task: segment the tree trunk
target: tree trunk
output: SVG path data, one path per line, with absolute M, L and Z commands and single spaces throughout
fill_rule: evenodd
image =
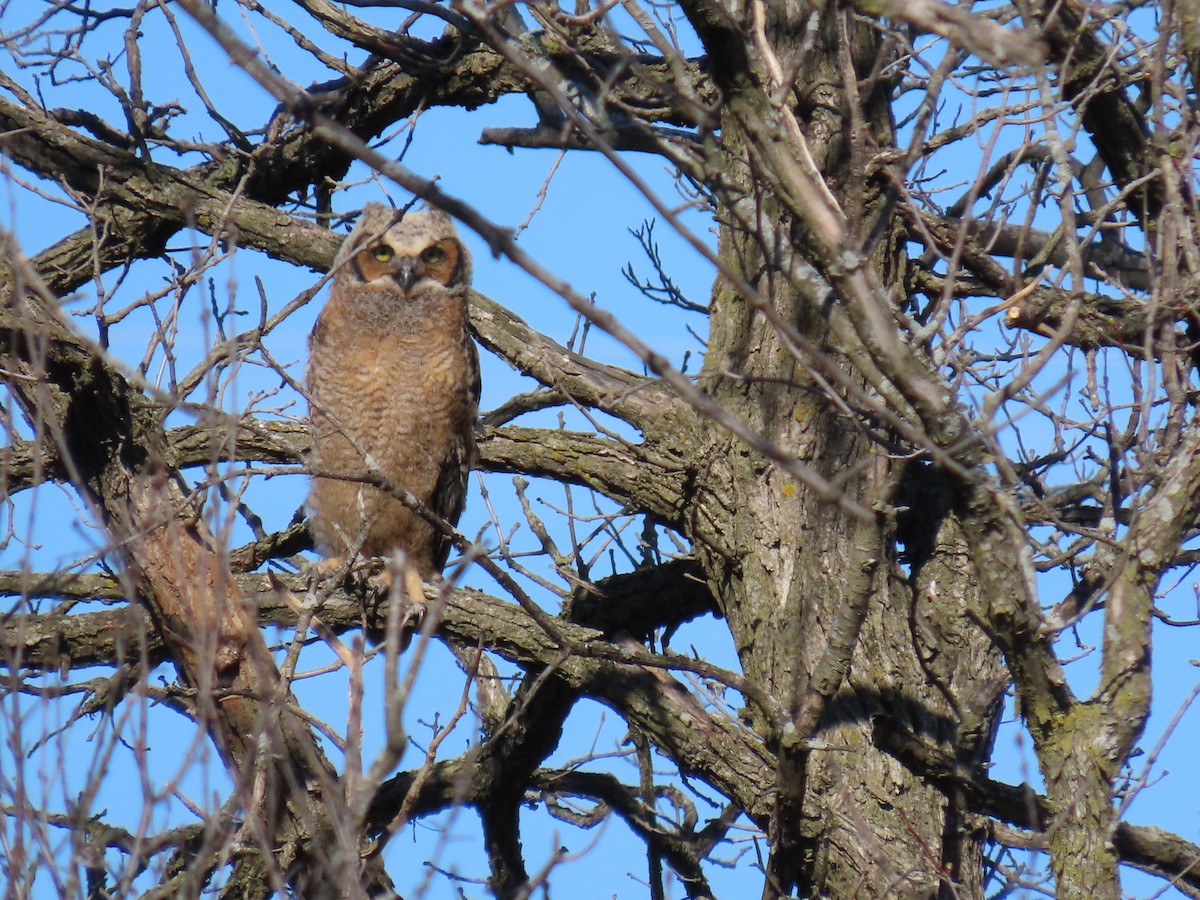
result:
M 748 450 L 721 428 L 705 422 L 696 446 L 696 496 L 690 534 L 728 621 L 746 676 L 788 704 L 793 734 L 774 728 L 762 709 L 751 712 L 756 726 L 781 755 L 776 820 L 772 826 L 773 860 L 764 897 L 798 890 L 800 897 L 930 897 L 956 884 L 959 896 L 981 896 L 979 843 L 954 800 L 914 776 L 871 743 L 872 719 L 887 715 L 966 762 L 986 755 L 1001 689 L 1000 661 L 983 634 L 961 617 L 974 578 L 953 519 L 934 517 L 920 523 L 926 548 L 910 579 L 897 563 L 893 521 L 863 524 Z M 775 234 L 800 247 L 812 244 L 771 195 L 755 194 L 761 139 L 743 128 L 756 111 L 741 106 L 746 94 L 728 79 L 721 132 L 732 178 L 742 193 L 738 209 L 723 208 L 719 252 L 724 268 L 753 287 L 758 297 L 719 281 L 713 292 L 709 346 L 701 383 L 728 409 L 867 508 L 892 500 L 905 464 L 889 457 L 832 402 L 820 372 L 809 372 L 779 322 L 838 359 L 821 310 L 768 249 Z M 861 82 L 883 50 L 874 31 L 849 24 L 846 41 L 836 12 L 827 12 L 815 42 L 802 49 L 806 10 L 794 8 L 766 27 L 784 72 L 799 67 L 794 108 L 818 167 L 844 210 L 860 209 L 858 233 L 884 236 L 866 251 L 895 297 L 903 296 L 904 251 L 882 179 L 864 185 L 851 149 L 851 120 L 838 50 L 851 53 Z M 861 625 L 849 673 L 813 727 L 802 722 L 809 694 L 846 636 Z M 893 147 L 892 124 L 883 92 L 867 104 L 874 147 Z M 940 483 L 934 470 L 920 470 L 935 494 Z M 754 233 L 735 223 L 739 218 L 760 224 Z M 746 197 L 754 197 L 753 213 L 745 215 Z

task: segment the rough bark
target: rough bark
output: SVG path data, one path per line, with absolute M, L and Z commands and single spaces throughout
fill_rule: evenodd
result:
M 1001 686 L 998 658 L 979 629 L 962 624 L 958 606 L 973 590 L 970 568 L 952 560 L 963 551 L 932 522 L 942 569 L 927 582 L 941 586 L 932 594 L 899 573 L 893 522 L 882 516 L 875 523 L 856 522 L 773 469 L 717 428 L 699 426 L 696 441 L 712 464 L 701 471 L 687 527 L 733 634 L 746 675 L 790 703 L 791 723 L 756 722 L 780 757 L 771 864 L 764 896 L 790 892 L 833 897 L 923 896 L 980 889 L 979 837 L 963 824 L 963 803 L 895 766 L 870 740 L 872 718 L 890 711 L 916 731 L 969 760 L 987 751 Z M 812 345 L 827 347 L 830 337 L 823 311 L 762 243 L 762 234 L 788 235 L 797 246 L 813 245 L 786 209 L 764 197 L 750 214 L 725 207 L 719 251 L 723 265 L 757 293 L 751 296 L 719 279 L 710 306 L 710 340 L 703 377 L 708 390 L 727 407 L 869 508 L 892 502 L 899 473 L 827 398 L 803 364 L 784 329 L 792 328 Z M 840 202 L 860 216 L 858 237 L 883 235 L 866 251 L 892 301 L 901 296 L 904 266 L 885 185 L 861 182 L 863 159 L 850 147 L 851 99 L 839 53 L 847 53 L 860 77 L 869 79 L 882 47 L 877 36 L 827 9 L 814 48 L 798 46 L 807 9 L 786 5 L 774 8 L 765 30 L 785 72 L 797 65 L 803 96 L 789 96 L 818 167 Z M 712 67 L 725 98 L 723 129 L 731 205 L 751 196 L 786 148 L 763 146 L 773 138 L 749 124 L 771 120 L 762 59 L 724 58 Z M 728 32 L 744 25 L 719 4 L 687 4 L 712 58 L 731 46 Z M 866 99 L 867 142 L 874 151 L 894 144 L 890 115 L 882 91 Z M 828 704 L 813 703 L 822 668 L 841 652 L 848 679 L 828 682 Z

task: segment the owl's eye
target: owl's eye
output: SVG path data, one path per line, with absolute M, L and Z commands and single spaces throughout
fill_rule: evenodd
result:
M 394 252 L 391 247 L 384 245 L 380 245 L 373 249 L 372 254 L 375 259 L 381 262 L 386 262 L 392 259 Z
M 421 261 L 428 265 L 436 265 L 442 261 L 444 257 L 444 252 L 439 246 L 432 246 L 425 249 L 420 255 Z

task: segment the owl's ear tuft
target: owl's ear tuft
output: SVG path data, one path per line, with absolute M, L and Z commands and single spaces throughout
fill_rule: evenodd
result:
M 364 207 L 354 228 L 344 241 L 334 261 L 334 268 L 341 266 L 367 244 L 379 238 L 394 224 L 403 218 L 405 210 L 398 210 L 378 202 L 369 202 Z

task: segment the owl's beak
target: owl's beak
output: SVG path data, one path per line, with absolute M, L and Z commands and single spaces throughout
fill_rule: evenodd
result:
M 413 257 L 404 257 L 398 260 L 395 274 L 395 278 L 406 294 L 410 292 L 418 279 L 417 266 L 418 260 Z

